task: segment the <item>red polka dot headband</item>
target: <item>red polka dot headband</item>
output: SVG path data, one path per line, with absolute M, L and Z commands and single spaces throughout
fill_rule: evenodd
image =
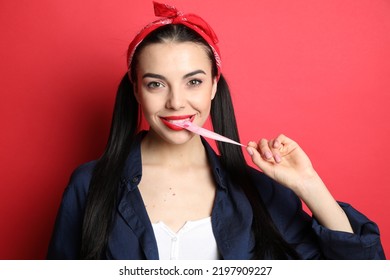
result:
M 143 41 L 146 36 L 159 27 L 170 24 L 181 24 L 186 26 L 193 30 L 197 33 L 208 43 L 212 50 L 215 58 L 217 69 L 217 79 L 219 79 L 221 72 L 221 58 L 219 49 L 217 45 L 218 39 L 211 27 L 200 17 L 194 14 L 184 14 L 176 9 L 176 7 L 165 4 L 153 2 L 155 15 L 162 18 L 152 22 L 144 27 L 135 37 L 130 44 L 128 49 L 127 58 L 129 73 L 131 73 L 131 65 L 134 54 L 139 44 Z

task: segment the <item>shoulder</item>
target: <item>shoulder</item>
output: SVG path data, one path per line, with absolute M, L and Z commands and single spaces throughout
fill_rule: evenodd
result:
M 70 184 L 84 184 L 82 185 L 89 184 L 89 183 L 92 177 L 93 172 L 96 165 L 96 161 L 91 161 L 78 166 L 72 173 L 70 179 Z
M 65 190 L 63 199 L 67 200 L 68 199 L 73 199 L 77 196 L 78 200 L 87 196 L 90 183 L 96 163 L 96 161 L 91 161 L 78 166 L 72 173 L 69 182 Z
M 64 215 L 75 219 L 81 215 L 84 211 L 88 194 L 89 187 L 93 172 L 96 161 L 92 161 L 81 165 L 75 169 L 72 173 L 68 184 L 65 189 L 63 193 L 60 207 L 58 216 Z

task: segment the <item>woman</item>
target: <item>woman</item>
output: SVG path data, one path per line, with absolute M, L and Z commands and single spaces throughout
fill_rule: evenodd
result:
M 180 13 L 172 6 L 154 3 L 156 15 L 163 18 L 146 26 L 131 42 L 128 53 L 128 71 L 119 86 L 107 149 L 99 160 L 81 166 L 73 174 L 62 200 L 47 258 L 66 259 L 315 259 L 380 259 L 384 257 L 377 226 L 347 204 L 336 202 L 313 168 L 308 157 L 294 141 L 283 135 L 274 139 L 248 143 L 247 150 L 253 161 L 263 172 L 248 167 L 240 147 L 218 142 L 219 157 L 204 139 L 176 125 L 178 122 L 189 121 L 202 127 L 210 114 L 214 130 L 236 141 L 239 139 L 228 86 L 221 72 L 221 63 L 216 37 L 209 25 L 196 15 Z M 138 132 L 142 112 L 150 127 L 148 132 Z M 301 207 L 301 199 L 305 202 L 315 218 L 308 217 Z

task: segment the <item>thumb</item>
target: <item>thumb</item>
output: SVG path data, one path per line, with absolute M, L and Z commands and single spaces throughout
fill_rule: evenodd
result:
M 258 167 L 265 172 L 266 170 L 263 169 L 267 169 L 267 166 L 269 163 L 263 159 L 258 151 L 258 150 L 253 147 L 249 146 L 248 145 L 246 149 L 251 158 L 252 162 Z

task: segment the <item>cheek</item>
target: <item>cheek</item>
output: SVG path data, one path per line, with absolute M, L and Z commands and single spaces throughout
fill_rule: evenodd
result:
M 211 107 L 211 103 L 214 96 L 211 87 L 209 90 L 199 96 L 198 101 L 199 106 L 204 107 L 202 108 L 209 109 Z
M 165 105 L 166 101 L 163 97 L 162 95 L 151 95 L 145 94 L 147 95 L 141 95 L 140 98 L 140 106 L 142 110 L 145 117 L 150 118 L 147 116 L 152 116 L 157 114 L 159 112 L 165 108 Z
M 211 98 L 209 94 L 205 94 L 203 95 L 197 96 L 197 97 L 192 99 L 191 105 L 194 109 L 198 111 L 202 114 L 208 114 L 210 110 L 211 106 Z
M 145 96 L 141 95 L 139 98 L 139 102 L 143 112 L 144 112 L 145 116 L 146 115 L 154 111 L 154 104 L 156 104 L 149 99 L 151 98 L 145 98 Z

